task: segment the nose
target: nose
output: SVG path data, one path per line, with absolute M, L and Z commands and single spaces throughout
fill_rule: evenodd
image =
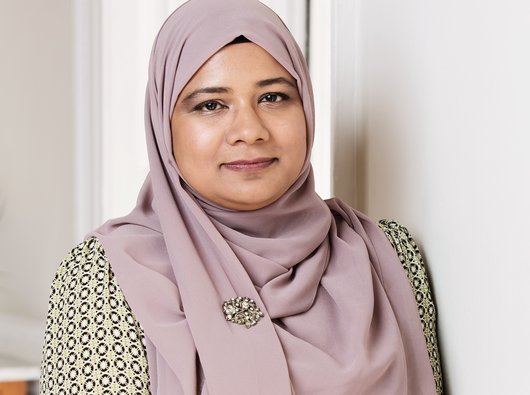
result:
M 260 141 L 267 141 L 269 138 L 269 131 L 266 126 L 264 121 L 260 115 L 258 109 L 251 105 L 243 105 L 234 113 L 234 117 L 226 135 L 227 142 L 232 145 L 241 142 L 248 144 L 253 144 Z

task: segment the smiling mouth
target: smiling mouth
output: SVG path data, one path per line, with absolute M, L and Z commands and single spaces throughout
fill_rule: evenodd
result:
M 256 171 L 261 170 L 267 168 L 273 164 L 278 159 L 274 158 L 257 158 L 250 160 L 242 160 L 225 163 L 222 166 L 230 170 L 236 171 L 247 172 Z

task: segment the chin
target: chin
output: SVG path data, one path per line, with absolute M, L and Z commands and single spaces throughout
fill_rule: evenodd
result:
M 258 210 L 267 206 L 273 203 L 275 201 L 270 201 L 272 202 L 244 202 L 232 204 L 233 205 L 229 208 L 239 211 L 251 211 Z
M 273 197 L 269 196 L 262 199 L 257 199 L 255 195 L 250 196 L 249 199 L 244 199 L 244 196 L 239 195 L 237 201 L 233 200 L 229 201 L 230 202 L 218 203 L 223 206 L 230 209 L 241 211 L 251 211 L 258 210 L 262 208 L 266 207 L 273 203 L 281 196 Z

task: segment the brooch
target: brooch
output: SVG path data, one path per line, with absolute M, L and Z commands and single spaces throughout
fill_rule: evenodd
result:
M 244 325 L 248 328 L 257 324 L 257 323 L 263 315 L 262 312 L 253 300 L 247 297 L 237 297 L 226 300 L 223 304 L 223 311 L 227 321 L 238 324 Z

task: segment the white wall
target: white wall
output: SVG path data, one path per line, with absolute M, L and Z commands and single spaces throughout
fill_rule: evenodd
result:
M 530 394 L 528 371 L 530 308 L 530 225 L 530 96 L 530 3 L 524 1 L 462 0 L 434 1 L 404 0 L 399 2 L 387 0 L 358 0 L 361 48 L 357 54 L 358 64 L 362 71 L 358 83 L 362 96 L 359 124 L 356 130 L 358 143 L 359 205 L 374 218 L 394 217 L 406 224 L 423 247 L 433 281 L 438 308 L 444 370 L 448 393 L 460 395 L 477 394 Z
M 148 171 L 147 151 L 145 145 L 144 114 L 145 90 L 148 73 L 148 61 L 153 41 L 159 28 L 173 8 L 167 1 L 123 0 L 106 1 L 102 0 L 93 3 L 101 3 L 101 30 L 100 34 L 101 44 L 101 94 L 100 109 L 102 118 L 101 137 L 102 148 L 93 159 L 102 163 L 101 176 L 101 215 L 95 226 L 107 219 L 127 214 L 134 207 L 138 193 Z M 173 1 L 175 8 L 184 1 Z
M 332 194 L 331 170 L 332 152 L 331 136 L 332 122 L 332 111 L 331 104 L 334 87 L 330 84 L 332 72 L 332 34 L 331 30 L 332 18 L 332 2 L 323 0 L 321 1 L 311 1 L 309 11 L 309 53 L 305 55 L 310 69 L 315 105 L 315 133 L 311 159 L 315 181 L 315 188 L 318 194 L 324 199 L 330 198 Z
M 73 170 L 72 139 L 73 122 L 72 109 L 73 91 L 72 86 L 71 7 L 69 0 L 18 0 L 2 2 L 0 17 L 0 226 L 0 334 L 4 334 L 4 327 L 7 323 L 6 315 L 16 316 L 39 327 L 36 333 L 43 333 L 51 280 L 60 260 L 73 245 Z M 29 357 L 38 360 L 41 354 L 42 337 L 28 348 Z M 8 344 L 4 336 L 0 340 L 0 355 Z

